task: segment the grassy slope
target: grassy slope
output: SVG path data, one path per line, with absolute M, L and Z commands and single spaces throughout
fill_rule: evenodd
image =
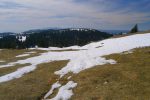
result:
M 110 59 L 115 59 L 118 63 L 114 65 L 107 65 L 97 66 L 93 68 L 85 70 L 78 74 L 75 75 L 70 79 L 78 83 L 78 85 L 74 90 L 74 95 L 71 100 L 147 100 L 150 98 L 149 93 L 150 95 L 150 66 L 149 68 L 150 62 L 150 47 L 147 48 L 143 48 L 137 49 L 131 54 L 115 54 L 107 56 L 106 58 Z M 66 65 L 68 61 L 58 61 L 60 62 L 55 62 L 44 64 L 39 65 L 37 69 L 35 71 L 25 75 L 21 78 L 10 81 L 5 83 L 1 83 L 0 86 L 0 100 L 37 100 L 42 98 L 43 96 L 49 89 L 52 84 L 57 81 L 58 77 L 58 76 L 54 75 L 54 71 L 58 70 L 65 66 Z M 14 60 L 14 61 L 19 59 L 12 59 L 17 55 L 27 51 L 22 50 L 18 51 L 7 50 L 9 51 L 2 52 L 3 56 L 0 56 L 0 59 L 5 60 L 5 58 L 7 62 Z M 0 69 L 0 76 L 2 73 L 2 75 L 16 70 L 16 69 L 21 66 L 15 66 L 15 67 L 3 69 Z M 66 78 L 62 79 L 61 78 L 61 82 L 65 84 L 67 82 Z M 56 90 L 53 96 L 58 92 Z M 26 58 L 22 58 L 20 59 L 24 59 Z
M 0 60 L 4 61 L 6 62 L 0 62 L 0 65 L 6 64 L 12 62 L 16 62 L 14 61 L 20 60 L 27 59 L 27 58 L 36 56 L 41 55 L 39 54 L 47 51 L 38 50 L 34 51 L 36 50 L 27 50 L 23 49 L 25 50 L 20 50 L 12 49 L 10 50 L 6 49 L 1 51 L 0 52 Z M 27 65 L 31 65 L 29 64 L 24 64 L 22 65 L 18 64 L 18 65 L 11 67 L 7 68 L 9 67 L 4 68 L 0 68 L 0 76 L 2 76 L 9 73 L 16 71 L 18 68 L 23 67 Z M 27 52 L 37 52 L 29 55 L 30 56 L 22 57 L 18 57 L 18 58 L 15 56 L 20 55 L 26 53 Z
M 30 50 L 24 49 L 16 50 L 18 49 L 13 49 L 7 50 L 9 49 L 2 49 L 4 50 L 0 51 L 0 60 L 6 61 L 4 63 L 0 63 L 1 64 L 5 64 L 6 63 L 15 61 L 24 59 L 35 56 L 39 55 L 39 54 L 47 51 L 42 50 Z M 35 53 L 31 54 L 29 55 L 31 56 L 22 57 L 18 57 L 20 58 L 14 57 L 16 56 L 24 54 L 22 53 L 30 52 L 34 52 L 34 51 L 37 53 L 33 54 Z
M 149 68 L 150 62 L 150 47 L 148 47 L 146 48 L 135 49 L 133 53 L 129 54 L 115 54 L 107 56 L 105 57 L 108 59 L 115 59 L 118 63 L 114 65 L 107 65 L 97 66 L 93 68 L 85 70 L 78 74 L 74 75 L 73 76 L 70 80 L 72 80 L 78 83 L 78 85 L 74 90 L 74 95 L 71 100 L 148 100 L 150 97 L 150 66 Z M 36 100 L 41 99 L 44 95 L 49 89 L 52 84 L 57 81 L 58 77 L 54 75 L 54 71 L 58 70 L 65 66 L 67 63 L 67 61 L 58 61 L 60 62 L 55 62 L 44 64 L 39 65 L 39 66 L 35 71 L 25 75 L 21 78 L 17 79 L 4 83 L 0 84 L 0 100 Z M 63 78 L 65 79 L 61 79 L 62 83 L 66 84 L 67 80 L 66 79 L 67 77 Z M 55 91 L 52 97 L 58 92 L 56 91 Z
M 44 95 L 49 90 L 51 85 L 58 80 L 58 76 L 54 75 L 54 72 L 58 70 L 59 70 L 66 65 L 68 61 L 58 61 L 56 62 L 48 63 L 39 65 L 37 69 L 35 71 L 25 75 L 21 78 L 12 80 L 12 81 L 7 82 L 3 83 L 0 84 L 0 100 L 40 100 Z
M 10 67 L 0 68 L 0 77 L 4 75 L 8 74 L 15 71 L 19 68 L 30 65 L 31 64 L 25 64 L 21 65 L 20 64 L 16 65 L 12 67 Z
M 72 100 L 146 100 L 150 99 L 150 51 L 150 47 L 148 48 L 137 49 L 131 54 L 122 55 L 120 54 L 114 54 L 106 57 L 108 58 L 115 59 L 118 63 L 114 65 L 109 65 L 97 66 L 93 68 L 85 70 L 79 74 L 75 75 L 73 78 L 74 81 L 78 83 L 78 85 L 76 89 L 74 89 L 74 91 L 75 95 L 73 96 Z

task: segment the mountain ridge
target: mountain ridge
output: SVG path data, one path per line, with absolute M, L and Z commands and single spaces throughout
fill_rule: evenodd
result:
M 79 28 L 68 28 L 66 29 L 55 29 L 33 30 L 26 31 L 22 33 L 17 33 L 14 35 L 13 36 L 9 35 L 4 37 L 0 39 L 0 48 L 23 48 L 38 47 L 36 46 L 43 47 L 47 47 L 51 46 L 60 47 L 66 47 L 76 45 L 81 46 L 94 41 L 99 41 L 110 37 L 114 35 L 105 32 L 101 32 L 101 31 L 95 29 Z

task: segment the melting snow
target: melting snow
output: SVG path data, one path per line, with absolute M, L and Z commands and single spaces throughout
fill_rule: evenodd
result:
M 66 100 L 70 99 L 73 94 L 72 89 L 77 86 L 77 83 L 72 82 L 74 81 L 69 81 L 67 84 L 61 87 L 60 88 L 57 95 L 53 98 L 51 99 L 46 99 L 49 100 Z
M 72 76 L 69 76 L 67 79 L 69 79 L 67 80 L 71 79 Z
M 16 56 L 17 57 L 25 57 L 31 55 L 29 54 L 24 54 Z
M 120 54 L 129 54 L 133 53 L 133 50 L 131 50 L 127 51 Z
M 32 51 L 30 52 L 24 52 L 27 54 L 33 54 L 37 52 Z
M 1 62 L 5 62 L 6 61 L 0 60 L 0 64 Z
M 69 72 L 78 73 L 83 70 L 93 67 L 97 65 L 102 65 L 108 63 L 113 64 L 117 63 L 115 61 L 110 59 L 106 60 L 103 56 L 112 54 L 117 53 L 122 53 L 122 52 L 131 50 L 135 48 L 141 47 L 150 46 L 150 33 L 146 34 L 140 34 L 129 36 L 119 38 L 109 39 L 94 43 L 89 44 L 82 47 L 70 47 L 73 49 L 79 49 L 79 51 L 72 51 L 56 52 L 52 52 L 50 51 L 46 53 L 43 53 L 39 56 L 29 58 L 24 60 L 20 60 L 16 62 L 12 62 L 5 65 L 0 65 L 0 68 L 7 67 L 15 66 L 17 64 L 24 64 L 29 63 L 32 65 L 21 68 L 16 71 L 6 75 L 0 77 L 0 83 L 3 82 L 5 82 L 11 80 L 15 78 L 19 78 L 24 74 L 28 73 L 36 69 L 37 65 L 42 63 L 56 61 L 65 60 L 69 60 L 69 63 L 60 70 L 55 72 L 55 74 L 57 74 L 61 76 L 61 77 L 68 73 Z M 49 50 L 53 48 L 48 48 Z M 67 48 L 63 48 L 61 49 L 65 49 Z M 102 46 L 103 47 L 101 47 L 98 46 Z M 58 49 L 57 47 L 56 49 Z
M 80 48 L 82 47 L 79 46 L 72 46 L 68 47 L 62 48 L 57 47 L 53 47 L 45 48 L 29 48 L 32 50 L 38 49 L 39 50 L 72 50 L 70 49 L 75 50 L 82 50 Z
M 53 93 L 54 89 L 58 88 L 62 85 L 58 82 L 57 82 L 55 83 L 54 83 L 49 91 L 44 97 L 44 99 L 45 99 Z

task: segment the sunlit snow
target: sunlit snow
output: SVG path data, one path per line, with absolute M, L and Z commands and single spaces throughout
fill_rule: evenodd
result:
M 60 70 L 55 72 L 55 74 L 60 75 L 61 77 L 68 73 L 69 72 L 78 73 L 83 70 L 93 67 L 97 65 L 103 65 L 108 63 L 113 64 L 114 64 L 117 62 L 111 59 L 105 59 L 103 56 L 112 54 L 117 53 L 121 53 L 125 51 L 128 51 L 132 49 L 141 47 L 150 46 L 150 33 L 146 33 L 148 34 L 140 34 L 129 36 L 119 38 L 109 39 L 98 42 L 93 43 L 80 47 L 77 46 L 73 47 L 70 48 L 74 49 L 78 49 L 78 51 L 72 51 L 56 52 L 52 51 L 54 52 L 48 51 L 50 52 L 43 53 L 39 56 L 33 57 L 27 59 L 9 63 L 5 65 L 0 65 L 0 68 L 7 67 L 11 67 L 16 65 L 17 64 L 24 64 L 28 63 L 32 64 L 30 66 L 26 66 L 17 70 L 16 71 L 6 75 L 0 77 L 0 82 L 4 82 L 9 81 L 13 79 L 23 77 L 21 76 L 35 70 L 37 66 L 38 65 L 42 63 L 50 62 L 54 61 L 69 60 L 68 64 L 65 66 Z M 61 50 L 60 48 L 55 48 L 56 50 L 59 49 Z M 62 48 L 62 51 L 63 50 L 67 48 Z M 53 48 L 48 48 L 49 50 Z

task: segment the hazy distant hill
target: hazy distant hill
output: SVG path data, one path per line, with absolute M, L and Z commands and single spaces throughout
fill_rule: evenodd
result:
M 9 32 L 3 32 L 5 33 L 0 33 L 0 37 L 4 37 L 10 35 L 15 35 L 15 33 Z
M 99 31 L 106 32 L 111 34 L 115 34 L 113 35 L 123 33 L 128 33 L 130 31 L 126 30 L 101 30 Z

